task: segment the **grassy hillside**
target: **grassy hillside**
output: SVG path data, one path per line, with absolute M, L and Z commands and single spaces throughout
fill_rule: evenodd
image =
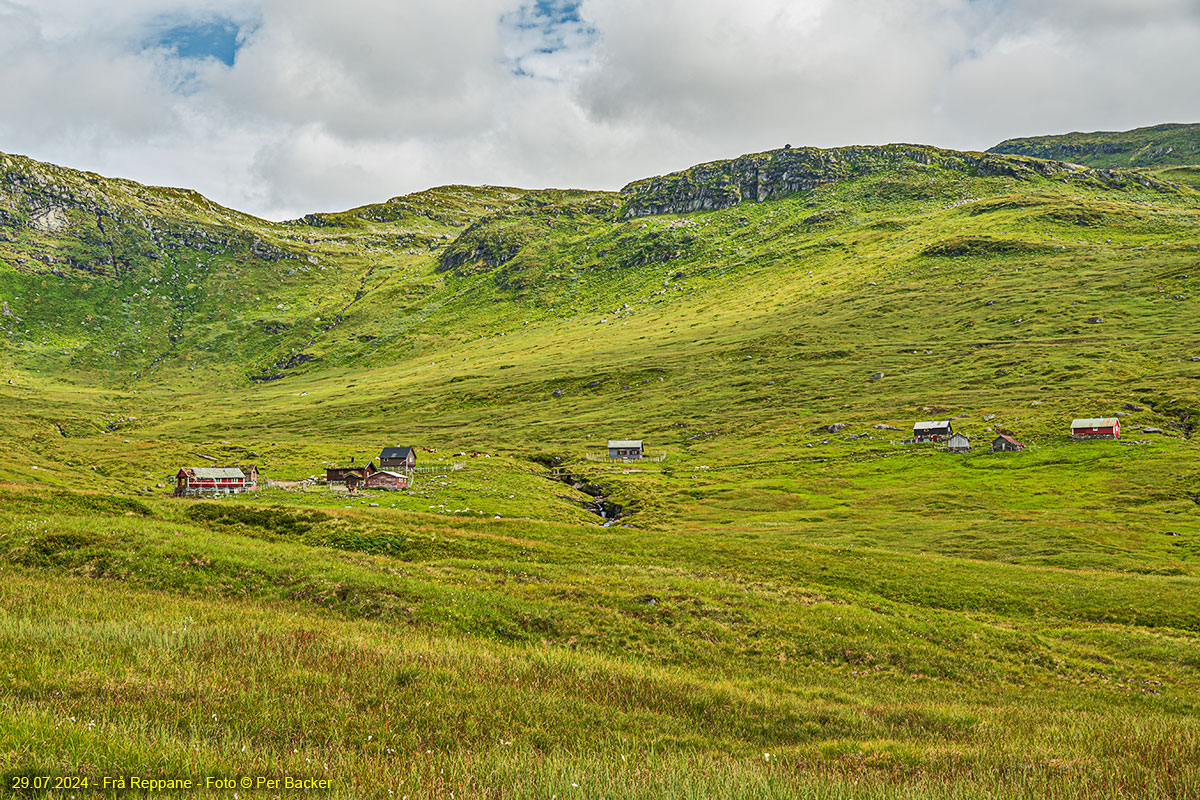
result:
M 1170 166 L 1200 164 L 1200 124 L 1165 124 L 1119 132 L 1106 131 L 1087 133 L 1076 132 L 1067 134 L 1010 139 L 1000 143 L 987 152 L 1017 155 L 1070 162 L 1100 169 L 1152 168 Z
M 281 224 L 252 219 L 181 191 L 137 186 L 8 156 L 0 166 L 0 571 L 0 773 L 330 776 L 335 797 L 526 797 L 1187 798 L 1200 791 L 1200 472 L 1193 432 L 1200 404 L 1200 196 L 1182 181 L 997 155 L 897 146 L 768 152 L 635 183 L 620 193 L 450 187 Z M 317 487 L 271 486 L 254 498 L 173 501 L 168 479 L 180 465 L 257 462 L 266 478 L 294 482 L 394 444 L 418 444 L 422 463 L 464 468 L 420 477 L 411 491 L 351 498 Z M 905 442 L 914 420 L 949 417 L 976 445 L 967 456 Z M 628 466 L 586 459 L 613 438 L 642 438 L 664 461 Z M 1123 441 L 1071 443 L 1071 418 L 1122 414 Z M 1020 454 L 986 453 L 998 431 L 1029 444 Z M 622 515 L 611 525 L 594 513 L 596 493 Z

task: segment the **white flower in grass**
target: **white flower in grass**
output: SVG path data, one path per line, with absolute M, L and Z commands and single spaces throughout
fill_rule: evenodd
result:
M 769 753 L 763 753 L 764 760 L 769 762 L 771 758 L 771 754 Z

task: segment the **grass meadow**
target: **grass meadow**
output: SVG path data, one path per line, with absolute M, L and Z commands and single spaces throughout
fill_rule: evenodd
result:
M 329 778 L 328 797 L 461 798 L 1151 799 L 1200 797 L 1200 455 L 1192 431 L 1200 404 L 1199 207 L 1190 187 L 1161 192 L 969 174 L 916 163 L 764 203 L 623 221 L 616 194 L 450 187 L 297 224 L 267 223 L 166 191 L 106 183 L 112 217 L 164 214 L 154 243 L 129 227 L 130 252 L 175 242 L 114 272 L 32 268 L 40 253 L 88 253 L 86 234 L 13 227 L 0 254 L 0 486 L 0 775 L 23 775 Z M 418 445 L 420 464 L 447 467 L 404 492 L 349 495 L 297 483 L 333 464 L 366 463 L 385 445 Z M 203 501 L 170 498 L 170 478 L 181 465 L 256 463 L 273 485 L 254 495 Z M 938 418 L 973 438 L 967 455 L 908 442 L 913 421 Z M 609 438 L 640 438 L 666 459 L 643 465 L 589 461 Z M 1070 419 L 1121 413 L 1122 441 L 1071 442 Z M 79 175 L 9 159 L 4 169 L 41 170 L 69 190 Z M 1028 445 L 1019 453 L 986 452 L 1001 431 Z M 588 507 L 598 491 L 622 516 L 605 521 Z

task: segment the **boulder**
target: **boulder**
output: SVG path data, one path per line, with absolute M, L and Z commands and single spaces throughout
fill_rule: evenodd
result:
M 875 381 L 881 380 L 884 376 L 884 372 L 877 372 L 870 376 L 870 380 Z
M 1096 316 L 1086 318 L 1085 322 L 1091 324 L 1098 324 L 1103 322 L 1103 318 Z
M 875 429 L 879 430 L 900 431 L 901 429 L 896 427 L 885 424 L 877 424 L 872 426 Z
M 598 380 L 594 380 L 585 384 L 585 388 L 594 388 L 599 386 L 601 382 Z
M 1136 404 L 1132 403 L 1125 403 L 1123 407 L 1126 411 L 1139 412 L 1145 411 L 1145 408 Z
M 1163 434 L 1164 432 L 1161 428 L 1153 427 L 1146 427 L 1142 429 L 1142 433 L 1149 434 Z
M 831 433 L 838 433 L 846 428 L 848 424 L 842 423 L 834 423 L 823 427 L 822 429 L 827 431 Z
M 551 393 L 553 397 L 562 397 L 564 393 L 563 389 L 559 388 L 555 389 Z

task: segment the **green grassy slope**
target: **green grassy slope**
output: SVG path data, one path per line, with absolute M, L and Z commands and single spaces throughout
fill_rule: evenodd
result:
M 1143 168 L 1200 164 L 1200 124 L 1164 124 L 1120 132 L 1076 133 L 1009 139 L 988 150 L 994 153 L 1019 155 L 1070 162 L 1097 168 Z
M 0 384 L 0 652 L 9 657 L 0 702 L 0 769 L 99 774 L 116 766 L 159 774 L 301 773 L 333 776 L 336 796 L 878 797 L 1191 797 L 1199 791 L 1200 479 L 1193 428 L 1200 402 L 1199 196 L 1185 184 L 1020 158 L 900 146 L 763 153 L 633 184 L 621 193 L 450 187 L 282 224 L 255 220 L 195 198 L 4 156 L 0 188 Z M 297 481 L 332 463 L 365 462 L 384 444 L 420 444 L 422 463 L 465 465 L 400 493 L 358 497 L 272 486 L 255 498 L 194 502 L 165 498 L 167 479 L 180 464 L 258 462 L 267 478 Z M 913 420 L 951 417 L 977 444 L 965 457 L 904 443 Z M 642 437 L 663 462 L 614 466 L 585 459 L 611 437 Z M 1071 417 L 1122 414 L 1123 442 L 1069 442 Z M 1015 433 L 1030 449 L 993 457 L 985 445 L 999 430 Z M 602 492 L 625 515 L 606 528 L 583 491 Z

